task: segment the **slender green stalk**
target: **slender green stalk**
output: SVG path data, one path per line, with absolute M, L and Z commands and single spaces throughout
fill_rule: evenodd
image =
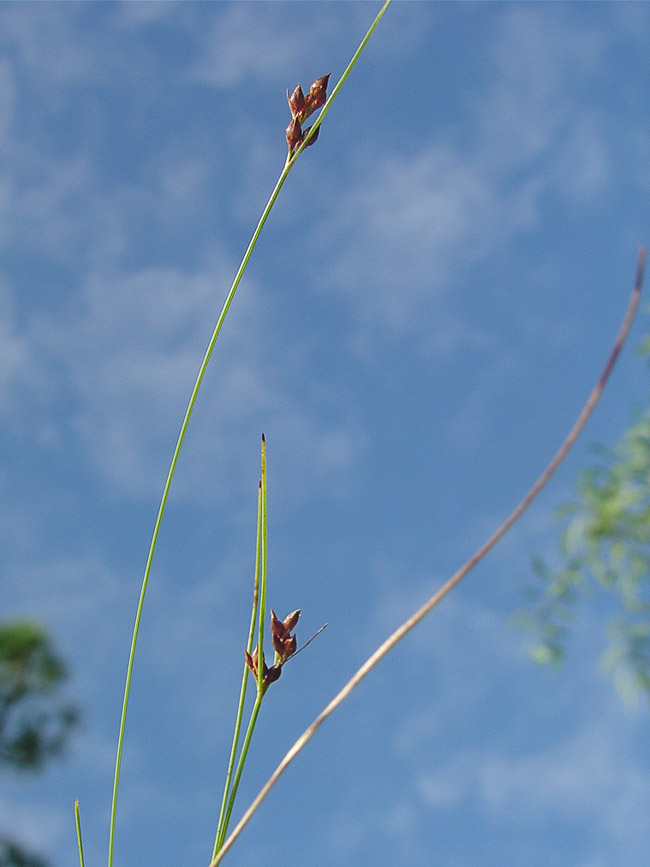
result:
M 264 657 L 261 649 L 265 619 L 267 560 L 267 479 L 265 438 L 262 434 L 261 455 L 261 476 L 258 499 L 258 524 L 254 615 L 258 614 L 259 620 L 257 694 L 234 778 L 225 810 L 224 806 L 229 787 L 229 778 L 227 782 L 212 859 L 215 858 L 225 839 L 229 822 L 254 729 L 266 688 L 263 681 L 264 669 Z M 251 652 L 255 623 L 252 618 L 249 634 L 248 652 Z M 233 742 L 233 750 L 228 774 L 230 778 L 237 743 Z M 238 717 L 239 726 L 243 707 L 243 695 L 241 696 Z M 259 606 L 257 605 L 258 585 L 259 587 Z M 248 670 L 245 666 L 244 679 L 248 674 Z
M 112 867 L 113 863 L 117 803 L 126 720 L 137 640 L 148 582 L 159 532 L 169 492 L 189 421 L 211 356 L 225 319 L 251 255 L 272 208 L 287 177 L 297 158 L 320 126 L 335 97 L 357 61 L 391 0 L 386 0 L 340 79 L 300 147 L 288 158 L 262 214 L 241 262 L 222 308 L 199 369 L 190 397 L 174 450 L 155 522 L 141 586 L 134 624 L 125 681 L 116 755 L 109 833 L 108 867 Z
M 218 852 L 223 846 L 237 793 L 239 784 L 250 745 L 251 740 L 265 693 L 265 688 L 262 691 L 258 691 L 243 744 L 231 790 L 224 820 L 218 840 L 213 860 L 218 856 Z
M 112 867 L 113 859 L 115 820 L 126 718 L 135 653 L 141 617 L 152 563 L 158 536 L 169 492 L 188 425 L 208 364 L 225 319 L 251 255 L 264 225 L 290 170 L 295 162 L 295 158 L 287 162 L 266 205 L 236 274 L 221 311 L 204 355 L 188 404 L 178 437 L 161 499 L 148 554 L 137 608 L 127 669 L 117 748 L 110 822 L 108 865 Z
M 225 837 L 224 820 L 232 776 L 237 750 L 249 674 L 249 668 L 244 664 L 234 733 L 227 771 L 212 859 L 216 856 L 220 843 Z M 258 608 L 259 590 L 262 504 L 262 486 L 260 481 L 258 488 L 256 551 L 253 603 L 247 645 L 249 655 L 252 651 Z
M 155 523 L 144 573 L 135 619 L 126 676 L 117 747 L 110 822 L 108 866 L 112 867 L 113 861 L 116 812 L 125 727 L 135 653 L 141 618 L 150 572 L 159 532 L 169 492 L 188 425 L 207 367 L 224 321 L 251 255 L 264 225 L 293 164 L 293 161 L 285 166 L 267 203 L 228 293 L 202 361 L 183 420 L 168 473 Z
M 261 492 L 262 498 L 261 521 L 261 573 L 258 642 L 258 657 L 257 690 L 259 696 L 264 693 L 263 679 L 264 675 L 264 656 L 263 649 L 266 607 L 267 546 L 267 483 L 265 439 L 262 435 L 261 458 Z
M 80 818 L 79 803 L 78 799 L 75 799 L 75 818 L 77 838 L 79 855 L 80 863 L 80 867 L 84 867 L 85 864 L 84 860 L 82 839 L 81 830 Z

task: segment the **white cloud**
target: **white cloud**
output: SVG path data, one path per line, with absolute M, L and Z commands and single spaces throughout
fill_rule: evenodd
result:
M 96 62 L 105 44 L 96 32 L 88 29 L 81 36 L 83 10 L 74 7 L 58 9 L 48 6 L 25 7 L 8 5 L 1 9 L 2 33 L 2 43 L 15 51 L 23 71 L 32 81 L 39 83 L 42 96 L 50 106 L 60 105 L 65 92 L 65 86 L 73 82 L 88 81 L 98 69 Z
M 249 8 L 246 4 L 232 4 L 227 7 L 222 15 L 214 19 L 204 37 L 204 56 L 196 65 L 194 74 L 197 80 L 218 87 L 230 87 L 246 79 L 272 76 L 278 74 L 295 65 L 304 49 L 293 27 L 284 28 L 285 20 L 283 15 L 279 16 L 273 10 L 258 6 Z
M 292 75 L 320 75 L 330 70 L 335 77 L 343 71 L 375 13 L 354 4 L 339 4 L 335 15 L 327 4 L 309 4 L 303 7 L 286 4 L 252 5 L 238 3 L 225 6 L 208 19 L 209 24 L 196 26 L 195 38 L 200 47 L 199 56 L 193 67 L 193 79 L 217 88 L 233 87 L 243 82 L 267 83 L 277 78 L 287 89 L 299 82 L 290 80 Z M 400 20 L 384 48 L 370 45 L 367 53 L 374 51 L 384 57 L 399 43 L 400 58 L 422 38 L 422 31 L 412 19 Z M 303 87 L 308 87 L 311 80 L 302 80 Z M 327 63 L 330 68 L 323 68 L 322 63 Z
M 612 173 L 612 157 L 606 144 L 603 127 L 604 118 L 593 112 L 585 112 L 580 116 L 576 117 L 566 138 L 562 152 L 562 159 L 557 160 L 556 175 L 557 188 L 568 198 L 572 198 L 578 205 L 587 206 L 602 195 L 611 181 Z
M 451 293 L 467 292 L 460 282 L 474 264 L 505 249 L 515 236 L 530 230 L 537 220 L 537 203 L 543 186 L 540 180 L 532 176 L 516 186 L 507 188 L 483 166 L 470 160 L 450 144 L 425 145 L 414 157 L 386 156 L 371 166 L 360 154 L 352 173 L 355 179 L 337 203 L 334 214 L 313 232 L 315 240 L 336 252 L 332 264 L 325 267 L 319 281 L 322 288 L 339 293 L 352 305 L 363 332 L 375 324 L 395 334 L 429 333 L 432 325 L 448 323 Z M 452 345 L 457 347 L 487 342 L 474 325 L 465 324 L 455 318 Z M 441 327 L 442 340 L 449 346 L 449 338 Z
M 547 694 L 529 687 L 536 670 L 519 655 L 518 637 L 504 627 L 504 616 L 472 601 L 466 593 L 462 598 L 452 595 L 407 639 L 409 664 L 399 690 L 409 690 L 409 679 L 434 684 L 435 699 L 412 702 L 406 713 L 398 715 L 393 744 L 400 764 L 412 763 L 411 778 L 420 803 L 440 816 L 441 811 L 471 812 L 478 808 L 488 823 L 518 833 L 551 823 L 585 827 L 593 840 L 604 839 L 611 851 L 640 852 L 650 843 L 650 822 L 645 807 L 650 797 L 650 777 L 644 763 L 637 762 L 637 752 L 642 739 L 643 719 L 625 715 L 608 683 L 601 688 L 597 679 L 576 685 L 576 678 L 584 678 L 584 670 L 569 670 L 553 681 L 553 691 Z M 425 592 L 404 591 L 405 582 L 392 570 L 393 579 L 379 582 L 386 590 L 375 615 L 386 633 L 424 601 Z M 591 649 L 599 631 L 593 622 L 585 640 L 583 630 L 577 630 L 575 643 Z M 529 736 L 521 729 L 526 720 L 540 728 L 539 739 L 533 734 Z M 507 708 L 507 719 L 501 716 L 494 696 L 500 696 Z M 584 694 L 583 712 L 575 703 L 579 691 Z M 584 665 L 588 668 L 594 663 L 587 657 Z M 593 689 L 601 691 L 594 701 Z
M 542 169 L 543 163 L 536 165 L 535 159 L 550 156 L 557 159 L 558 136 L 568 123 L 573 123 L 578 93 L 583 83 L 598 74 L 603 61 L 604 31 L 582 26 L 578 32 L 562 15 L 538 14 L 537 10 L 521 7 L 511 7 L 502 15 L 500 31 L 496 33 L 491 50 L 494 74 L 481 83 L 476 92 L 468 96 L 468 103 L 475 113 L 483 152 L 511 171 L 526 166 Z
M 143 177 L 107 188 L 92 149 L 60 158 L 40 143 L 11 140 L 13 159 L 4 207 L 12 214 L 10 240 L 14 250 L 63 269 L 55 286 L 34 286 L 21 302 L 23 335 L 13 329 L 9 287 L 0 300 L 7 312 L 0 327 L 0 353 L 5 362 L 0 373 L 0 401 L 8 408 L 13 394 L 22 391 L 20 419 L 35 410 L 28 436 L 53 449 L 77 436 L 84 453 L 116 491 L 133 496 L 158 494 L 203 351 L 236 265 L 212 233 L 198 239 L 199 250 L 190 267 L 175 253 L 170 266 L 152 267 L 123 264 L 139 254 L 142 232 L 161 230 L 173 235 L 207 206 L 209 181 L 220 158 L 207 162 L 207 154 L 178 161 L 171 147 L 152 153 Z M 326 421 L 316 405 L 302 410 L 291 394 L 289 352 L 276 356 L 277 348 L 265 324 L 266 303 L 257 288 L 244 280 L 215 353 L 211 394 L 205 387 L 194 422 L 200 442 L 210 443 L 214 462 L 211 473 L 191 460 L 186 464 L 194 496 L 218 497 L 259 458 L 241 438 L 242 427 L 259 417 L 259 431 L 282 433 L 284 453 L 297 455 L 295 474 L 285 490 L 299 492 L 301 476 L 314 471 L 320 482 L 344 480 L 364 438 L 344 422 Z M 14 27 L 29 44 L 31 37 L 20 29 L 18 20 Z M 39 304 L 41 293 L 48 303 Z
M 113 10 L 115 17 L 116 24 L 127 30 L 142 30 L 152 25 L 164 22 L 174 14 L 173 4 L 161 3 L 131 3 L 127 4 L 118 4 Z
M 90 226 L 96 224 L 100 212 L 92 198 L 94 170 L 87 156 L 74 156 L 68 159 L 56 160 L 28 148 L 22 160 L 23 166 L 33 173 L 20 187 L 16 186 L 11 207 L 14 224 L 14 244 L 46 256 L 57 264 L 66 263 L 87 239 Z
M 504 13 L 492 49 L 494 75 L 479 79 L 465 100 L 468 108 L 444 129 L 435 129 L 435 144 L 423 144 L 408 155 L 389 154 L 364 141 L 348 151 L 346 193 L 332 205 L 333 215 L 313 231 L 314 243 L 336 252 L 333 264 L 324 267 L 321 286 L 328 291 L 340 292 L 354 309 L 362 334 L 376 324 L 394 334 L 417 333 L 446 318 L 453 296 L 466 293 L 465 276 L 481 262 L 499 256 L 516 242 L 538 230 L 549 194 L 573 206 L 594 208 L 611 185 L 614 158 L 606 114 L 596 96 L 585 100 L 585 87 L 596 91 L 603 66 L 606 37 L 600 29 L 566 29 L 557 17 L 518 7 Z M 460 347 L 475 340 L 476 327 L 455 320 L 453 345 Z
M 522 828 L 532 824 L 561 823 L 586 823 L 614 849 L 642 851 L 650 839 L 650 823 L 645 806 L 650 796 L 650 778 L 635 762 L 633 749 L 621 742 L 620 723 L 611 716 L 584 721 L 569 735 L 550 747 L 524 754 L 483 755 L 474 749 L 452 759 L 439 772 L 419 774 L 417 788 L 424 802 L 434 810 L 453 808 L 468 809 L 470 802 L 478 802 L 491 822 Z
M 35 313 L 23 340 L 8 333 L 0 349 L 6 356 L 4 392 L 7 397 L 22 388 L 23 405 L 38 409 L 38 421 L 30 423 L 30 437 L 53 449 L 77 437 L 85 457 L 117 493 L 131 497 L 158 496 L 195 377 L 221 302 L 236 268 L 223 254 L 216 263 L 191 274 L 178 268 L 145 268 L 127 273 L 91 271 L 73 305 Z M 248 280 L 243 281 L 214 354 L 192 422 L 189 448 L 183 460 L 183 483 L 175 485 L 175 494 L 200 500 L 236 496 L 241 478 L 256 477 L 260 434 L 265 431 L 279 464 L 285 463 L 288 474 L 277 480 L 283 493 L 299 497 L 316 482 L 333 490 L 344 481 L 366 442 L 357 422 L 348 414 L 329 421 L 317 398 L 305 406 L 293 393 L 297 346 L 281 353 L 267 323 L 272 301 Z M 258 428 L 253 442 L 243 433 Z

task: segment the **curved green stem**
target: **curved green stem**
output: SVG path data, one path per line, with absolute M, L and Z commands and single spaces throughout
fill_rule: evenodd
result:
M 178 459 L 192 412 L 210 359 L 224 321 L 251 255 L 264 225 L 293 164 L 293 160 L 286 164 L 266 205 L 236 274 L 221 311 L 203 358 L 188 404 L 174 451 L 163 492 L 153 532 L 141 587 L 133 631 L 126 676 L 117 747 L 110 822 L 108 866 L 112 867 L 113 861 L 115 825 L 118 790 L 126 719 L 135 653 L 141 617 L 152 563 L 163 515 Z
M 117 746 L 109 831 L 108 867 L 112 867 L 113 863 L 116 811 L 126 719 L 135 653 L 141 617 L 152 563 L 158 536 L 169 492 L 189 421 L 209 362 L 224 321 L 258 238 L 281 189 L 298 156 L 309 142 L 322 122 L 333 101 L 355 64 L 391 0 L 386 0 L 347 67 L 331 94 L 301 146 L 288 158 L 262 214 L 230 288 L 204 355 L 188 404 L 176 444 L 161 498 L 142 581 L 133 630 L 126 675 Z

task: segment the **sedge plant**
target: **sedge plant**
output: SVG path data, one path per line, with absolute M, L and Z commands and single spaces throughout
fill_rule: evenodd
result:
M 253 601 L 247 645 L 244 653 L 245 661 L 232 743 L 212 859 L 216 858 L 224 843 L 240 780 L 263 699 L 270 685 L 280 678 L 284 664 L 296 654 L 297 640 L 293 633 L 301 613 L 299 608 L 280 620 L 272 609 L 270 626 L 274 655 L 273 666 L 266 666 L 264 646 L 267 576 L 267 483 L 265 438 L 262 434 L 261 455 L 261 476 L 258 489 L 257 533 Z M 249 673 L 254 677 L 256 696 L 235 769 Z M 252 648 L 256 630 L 258 637 L 258 644 Z
M 277 780 L 326 719 L 374 668 L 465 576 L 505 534 L 530 504 L 557 468 L 580 433 L 598 400 L 629 330 L 638 302 L 645 261 L 645 251 L 641 249 L 634 288 L 624 321 L 604 370 L 586 404 L 564 442 L 536 483 L 510 515 L 476 552 L 431 598 L 384 641 L 296 741 L 230 834 L 228 829 L 239 785 L 263 699 L 270 685 L 280 677 L 284 664 L 297 653 L 294 632 L 301 610 L 293 611 L 282 620 L 271 610 L 270 625 L 274 654 L 273 665 L 267 666 L 264 653 L 264 638 L 266 623 L 267 536 L 266 443 L 262 436 L 261 474 L 258 491 L 256 549 L 252 608 L 238 706 L 210 867 L 217 867 Z M 303 150 L 316 142 L 322 122 L 390 3 L 385 0 L 354 55 L 328 98 L 326 93 L 330 75 L 326 74 L 315 80 L 306 95 L 299 85 L 287 96 L 291 117 L 286 133 L 288 150 L 283 168 L 260 218 L 227 294 L 199 368 L 182 422 L 161 497 L 146 561 L 136 613 L 127 667 L 117 745 L 109 830 L 108 867 L 113 865 L 117 803 L 125 729 L 137 640 L 149 578 L 165 507 L 189 423 L 205 373 L 223 325 L 257 241 L 289 173 Z M 249 678 L 255 682 L 255 698 L 242 741 L 246 693 Z M 81 867 L 84 863 L 78 802 L 74 804 Z M 303 129 L 303 123 L 320 108 L 320 112 L 310 127 Z
M 187 430 L 208 365 L 237 290 L 266 221 L 289 174 L 303 150 L 316 142 L 321 125 L 334 100 L 357 62 L 391 1 L 385 0 L 329 97 L 326 92 L 330 73 L 315 80 L 305 96 L 299 84 L 287 97 L 292 118 L 286 130 L 288 150 L 283 168 L 264 208 L 227 294 L 201 362 L 190 396 L 173 452 L 156 517 L 144 570 L 136 611 L 127 666 L 118 735 L 109 825 L 108 867 L 113 865 L 118 794 L 127 715 L 136 648 L 147 589 L 161 525 L 172 483 Z M 251 667 L 255 668 L 257 687 L 257 697 L 242 752 L 245 759 L 264 690 L 264 666 L 262 653 L 265 595 L 265 540 L 266 524 L 263 489 L 261 484 L 261 509 L 258 536 L 258 551 L 260 559 L 258 652 L 262 664 L 258 666 L 248 647 Z M 243 763 L 237 769 L 232 777 L 234 757 L 231 753 L 213 854 L 214 858 L 224 837 Z M 80 859 L 82 866 L 84 861 L 78 803 L 75 812 Z M 238 712 L 232 751 L 236 750 L 242 715 Z M 303 122 L 320 108 L 318 116 L 311 126 L 303 130 Z M 254 607 L 254 617 L 258 610 Z

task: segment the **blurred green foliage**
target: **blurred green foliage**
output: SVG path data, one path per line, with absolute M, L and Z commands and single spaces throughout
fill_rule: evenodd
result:
M 0 626 L 0 764 L 18 771 L 38 771 L 50 758 L 60 755 L 79 716 L 77 708 L 60 700 L 59 691 L 67 676 L 67 670 L 62 660 L 55 652 L 51 640 L 43 627 L 30 621 L 14 620 Z M 25 851 L 19 843 L 7 837 L 0 837 L 0 867 L 44 867 L 45 863 L 41 858 Z
M 559 540 L 558 567 L 551 566 L 541 557 L 533 558 L 533 578 L 524 591 L 527 605 L 512 620 L 531 634 L 530 650 L 534 659 L 541 664 L 558 664 L 563 661 L 577 606 L 589 595 L 597 591 L 608 594 L 614 611 L 608 625 L 608 646 L 601 659 L 601 668 L 611 673 L 624 700 L 630 701 L 642 692 L 650 699 L 650 408 L 638 414 L 616 447 L 595 447 L 596 464 L 581 471 L 577 482 L 575 499 L 558 510 L 558 518 L 564 525 Z M 640 349 L 650 355 L 650 336 Z
M 18 844 L 6 838 L 0 838 L 0 864 L 3 867 L 46 867 L 46 862 L 37 856 L 28 853 Z

